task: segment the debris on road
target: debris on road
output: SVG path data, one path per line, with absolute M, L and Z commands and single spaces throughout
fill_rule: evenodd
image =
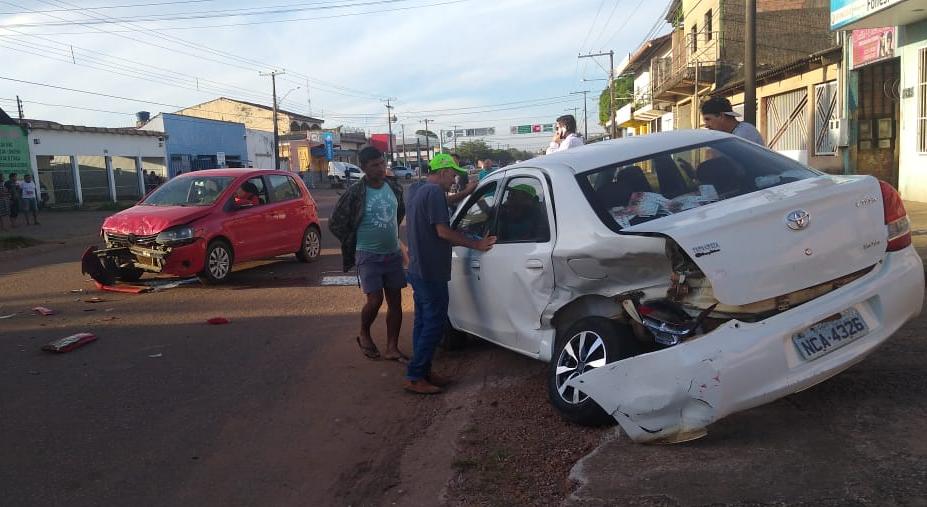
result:
M 125 293 L 138 294 L 152 291 L 153 287 L 133 285 L 119 285 L 121 286 L 103 284 L 95 280 L 95 284 L 99 290 L 114 292 Z
M 176 280 L 171 279 L 165 280 L 154 280 L 145 282 L 145 286 L 151 287 L 155 291 L 159 291 L 171 289 L 178 287 L 195 283 L 199 283 L 199 279 L 195 277 Z
M 13 313 L 11 314 L 0 316 L 0 319 L 8 319 L 13 317 L 18 314 L 17 313 Z
M 84 289 L 74 289 L 70 290 L 70 293 L 83 293 L 84 291 Z
M 108 300 L 98 297 L 95 296 L 84 300 L 84 302 L 89 303 L 99 303 L 108 301 Z
M 42 306 L 38 306 L 33 308 L 33 311 L 43 316 L 49 316 L 54 315 L 57 313 L 56 311 L 46 307 Z
M 231 321 L 229 319 L 222 317 L 215 317 L 207 320 L 207 324 L 208 323 L 212 325 L 222 325 L 227 324 Z
M 337 275 L 335 276 L 323 276 L 321 280 L 321 286 L 355 286 L 359 284 L 359 278 L 355 275 Z
M 65 353 L 80 347 L 97 339 L 95 335 L 91 333 L 78 333 L 73 335 L 55 340 L 43 346 L 42 350 L 59 353 Z
M 163 354 L 161 353 L 158 353 L 154 354 L 148 355 L 149 358 L 159 358 L 163 357 Z

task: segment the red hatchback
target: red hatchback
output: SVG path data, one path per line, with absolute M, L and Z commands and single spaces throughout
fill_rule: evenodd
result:
M 195 275 L 208 282 L 217 283 L 228 279 L 234 262 L 264 259 L 294 252 L 301 261 L 311 262 L 319 257 L 321 245 L 317 206 L 301 180 L 289 172 L 246 169 L 214 169 L 193 172 L 177 176 L 155 190 L 134 207 L 108 217 L 104 222 L 101 232 L 107 248 L 95 251 L 107 273 L 122 281 L 136 281 L 146 272 L 163 273 L 184 277 Z

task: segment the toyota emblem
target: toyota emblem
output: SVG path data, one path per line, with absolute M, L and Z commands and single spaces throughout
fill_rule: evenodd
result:
M 810 214 L 806 211 L 802 209 L 798 209 L 787 214 L 786 218 L 787 226 L 792 230 L 801 230 L 806 228 L 810 223 Z

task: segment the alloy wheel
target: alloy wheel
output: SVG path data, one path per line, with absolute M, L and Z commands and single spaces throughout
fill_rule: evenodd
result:
M 231 265 L 229 253 L 226 248 L 219 246 L 210 251 L 208 262 L 208 268 L 211 276 L 217 280 L 221 280 L 227 276 L 230 270 L 230 265 Z
M 320 253 L 321 248 L 319 235 L 314 228 L 309 228 L 309 229 L 305 237 L 304 251 L 309 259 L 315 259 Z
M 567 386 L 567 382 L 577 376 L 607 364 L 607 352 L 603 338 L 598 334 L 592 331 L 580 331 L 567 341 L 558 358 L 556 368 L 556 385 L 559 395 L 564 402 L 572 404 L 578 404 L 583 402 L 588 398 L 586 394 L 572 387 Z

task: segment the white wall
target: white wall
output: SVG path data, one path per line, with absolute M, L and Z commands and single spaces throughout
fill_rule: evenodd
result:
M 900 131 L 897 137 L 899 144 L 899 189 L 904 199 L 927 203 L 927 154 L 919 154 L 917 144 L 917 119 L 918 105 L 917 101 L 918 91 L 918 51 L 927 46 L 927 41 L 922 41 L 901 47 L 898 51 L 901 55 L 901 89 L 914 88 L 915 94 L 911 97 L 901 99 L 900 110 Z
M 152 136 L 49 130 L 30 130 L 29 137 L 30 153 L 35 164 L 34 155 L 108 156 L 151 157 L 165 157 L 164 143 L 158 137 Z M 37 145 L 35 140 L 40 141 Z
M 252 163 L 254 168 L 265 169 L 273 169 L 273 133 L 251 129 L 246 129 L 246 135 L 247 155 L 248 161 Z

